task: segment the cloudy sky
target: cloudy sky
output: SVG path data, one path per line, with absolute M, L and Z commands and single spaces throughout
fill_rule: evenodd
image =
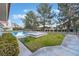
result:
M 23 20 L 25 15 L 25 14 L 30 11 L 32 10 L 33 11 L 36 13 L 37 13 L 36 10 L 37 10 L 37 6 L 40 4 L 36 3 L 12 3 L 10 7 L 10 9 L 9 20 L 13 23 L 15 23 L 19 25 L 23 26 L 22 18 Z M 52 5 L 52 11 L 53 9 L 56 13 L 60 12 L 58 10 L 58 5 L 55 3 L 50 5 Z

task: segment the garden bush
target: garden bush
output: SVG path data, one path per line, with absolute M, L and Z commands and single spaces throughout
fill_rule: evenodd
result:
M 15 37 L 10 33 L 3 33 L 3 34 L 0 38 L 0 56 L 17 56 L 19 53 L 19 49 L 17 41 Z

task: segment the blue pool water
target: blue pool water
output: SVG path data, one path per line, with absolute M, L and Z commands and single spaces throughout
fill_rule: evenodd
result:
M 12 33 L 14 36 L 17 35 L 18 32 L 12 32 Z
M 29 32 L 25 32 L 21 31 L 23 32 L 18 31 L 16 32 L 10 32 L 15 36 L 19 33 L 25 34 L 25 35 Z M 0 32 L 0 37 L 3 33 L 4 32 Z
M 19 31 L 17 32 L 10 32 L 15 36 L 19 33 L 20 35 L 20 33 L 24 35 L 25 35 L 29 32 L 22 32 L 24 31 L 20 32 Z
M 13 36 L 20 38 L 23 38 L 29 36 L 38 37 L 43 34 L 46 34 L 43 32 L 31 32 L 21 31 L 17 31 L 15 32 L 10 32 L 14 35 Z M 0 32 L 0 35 L 2 35 L 2 32 Z

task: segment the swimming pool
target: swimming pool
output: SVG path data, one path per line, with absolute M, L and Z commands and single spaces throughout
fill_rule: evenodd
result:
M 16 31 L 12 32 L 9 32 L 13 34 L 13 36 L 17 37 L 18 38 L 23 38 L 29 36 L 38 37 L 43 35 L 47 33 L 45 32 L 37 32 L 29 31 L 31 32 L 23 31 Z M 3 32 L 0 32 L 0 34 L 1 36 Z

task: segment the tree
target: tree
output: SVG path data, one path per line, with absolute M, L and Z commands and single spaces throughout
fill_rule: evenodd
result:
M 25 22 L 24 20 L 25 24 L 25 28 L 32 29 L 33 30 L 37 29 L 38 24 L 37 17 L 34 13 L 33 11 L 30 11 L 26 14 L 25 18 Z
M 38 13 L 40 14 L 41 20 L 40 19 L 42 26 L 43 24 L 43 30 L 45 30 L 45 25 L 47 24 L 51 24 L 51 20 L 53 17 L 52 9 L 52 5 L 46 3 L 43 3 L 39 4 L 39 5 L 37 9 Z
M 66 3 L 62 4 L 58 4 L 60 12 L 59 16 L 59 20 L 62 22 L 63 20 L 63 22 L 67 21 L 66 27 L 67 25 L 67 29 L 69 32 L 72 24 L 75 26 L 73 26 L 75 31 L 76 29 L 76 21 L 78 20 L 79 12 L 79 4 L 75 4 L 74 3 L 72 4 L 71 4 L 67 3 L 69 4 Z
M 77 26 L 78 28 L 77 24 L 78 26 L 77 22 L 79 21 L 79 4 L 77 3 L 75 4 L 74 2 L 72 5 L 72 9 L 74 13 L 74 14 L 72 18 L 72 22 L 74 26 L 73 27 L 74 32 L 78 33 L 77 32 Z
M 69 4 L 65 3 L 63 4 L 58 4 L 60 12 L 59 17 L 61 18 L 59 20 L 64 23 L 66 20 L 67 22 L 66 27 L 67 25 L 67 31 L 70 31 L 70 25 L 71 25 L 70 21 L 71 23 L 70 18 L 72 16 L 70 12 L 70 9 Z

